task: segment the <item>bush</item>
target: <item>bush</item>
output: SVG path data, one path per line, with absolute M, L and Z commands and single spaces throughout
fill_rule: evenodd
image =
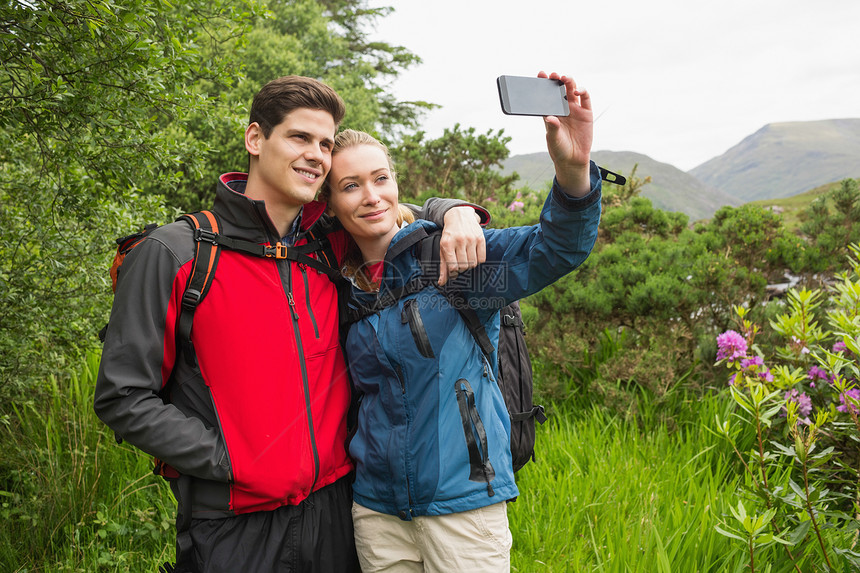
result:
M 827 571 L 856 570 L 860 565 L 860 553 L 856 549 L 860 507 L 860 460 L 857 445 L 860 440 L 860 283 L 860 261 L 850 257 L 851 272 L 842 273 L 829 292 L 802 289 L 789 291 L 786 310 L 769 323 L 771 328 L 782 340 L 777 344 L 761 342 L 759 326 L 747 318 L 747 309 L 737 306 L 738 328 L 719 335 L 717 359 L 733 372 L 728 390 L 737 406 L 731 418 L 717 419 L 717 432 L 731 444 L 743 465 L 736 509 L 716 528 L 724 535 L 742 542 L 737 551 L 747 556 L 750 570 L 755 571 L 757 552 L 780 543 L 786 551 L 774 553 L 776 567 L 789 565 L 799 572 L 812 568 Z M 754 436 L 753 448 L 738 447 L 738 438 L 744 434 Z M 860 246 L 850 246 L 855 258 L 860 254 Z

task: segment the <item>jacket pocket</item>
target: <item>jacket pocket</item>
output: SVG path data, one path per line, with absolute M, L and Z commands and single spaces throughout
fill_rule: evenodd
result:
M 431 345 L 419 310 L 414 299 L 410 299 L 405 302 L 401 314 L 401 324 L 409 324 L 412 336 L 419 351 L 424 358 L 436 358 Z
M 487 435 L 484 426 L 477 409 L 473 390 L 466 379 L 460 379 L 455 382 L 455 391 L 464 432 L 464 436 L 469 455 L 470 481 L 483 482 L 487 483 L 488 496 L 493 497 L 494 491 L 490 483 L 495 477 L 494 469 L 489 459 Z

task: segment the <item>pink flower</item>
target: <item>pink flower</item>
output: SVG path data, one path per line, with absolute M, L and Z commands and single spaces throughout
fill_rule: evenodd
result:
M 826 371 L 821 368 L 817 366 L 812 366 L 807 373 L 807 378 L 811 380 L 810 386 L 814 387 L 815 380 L 827 381 L 826 382 L 832 383 L 833 379 L 829 377 Z
M 524 204 L 522 201 L 516 200 L 509 205 L 508 209 L 512 212 L 522 212 L 524 208 Z
M 717 340 L 718 347 L 717 362 L 724 359 L 733 360 L 745 357 L 747 350 L 747 342 L 740 334 L 733 330 L 729 330 L 722 334 L 718 335 Z
M 852 388 L 839 395 L 841 405 L 837 407 L 837 410 L 841 412 L 848 412 L 850 408 L 855 414 L 859 412 L 855 402 L 860 401 L 860 389 Z M 848 399 L 853 399 L 854 403 L 853 403 Z
M 785 400 L 788 402 L 796 402 L 798 405 L 797 413 L 800 418 L 807 418 L 811 412 L 812 408 L 811 398 L 804 393 L 799 393 L 795 388 L 785 393 Z
M 833 353 L 841 353 L 846 351 L 847 347 L 845 343 L 841 341 L 839 341 L 833 345 L 832 350 Z
M 773 377 L 767 366 L 764 366 L 763 359 L 759 356 L 754 356 L 754 357 L 742 359 L 740 363 L 741 369 L 749 374 L 758 376 L 761 379 L 767 382 L 773 382 Z

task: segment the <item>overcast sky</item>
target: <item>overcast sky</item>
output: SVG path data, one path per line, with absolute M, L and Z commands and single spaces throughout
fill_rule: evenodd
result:
M 433 138 L 457 123 L 484 132 L 501 128 L 513 138 L 509 146 L 513 155 L 546 150 L 541 118 L 506 116 L 500 110 L 495 79 L 500 75 L 536 75 L 540 69 L 570 75 L 591 92 L 596 114 L 594 150 L 636 151 L 686 171 L 722 153 L 768 123 L 841 118 L 860 118 L 860 0 L 517 0 L 370 0 L 372 6 L 393 6 L 395 11 L 378 22 L 370 37 L 405 47 L 422 58 L 424 62 L 403 73 L 390 87 L 401 100 L 425 100 L 443 106 L 424 117 L 423 128 Z

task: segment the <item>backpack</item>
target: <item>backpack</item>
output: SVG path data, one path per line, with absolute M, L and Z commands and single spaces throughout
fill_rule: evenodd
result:
M 511 449 L 515 473 L 531 460 L 535 459 L 534 450 L 536 438 L 535 422 L 542 424 L 547 420 L 543 406 L 533 404 L 533 371 L 525 339 L 525 330 L 519 303 L 515 301 L 501 310 L 500 322 L 498 378 L 511 421 Z
M 222 247 L 261 257 L 293 260 L 320 270 L 337 283 L 340 277 L 335 256 L 327 235 L 337 228 L 329 217 L 323 217 L 307 232 L 308 242 L 303 245 L 289 247 L 279 243 L 271 247 L 244 240 L 231 238 L 222 234 L 220 220 L 214 212 L 206 210 L 180 216 L 176 221 L 185 221 L 192 227 L 195 244 L 195 252 L 191 270 L 182 299 L 182 303 L 177 324 L 177 346 L 181 346 L 185 358 L 193 365 L 196 359 L 191 339 L 193 317 L 196 309 L 208 292 L 213 280 Z M 195 569 L 190 531 L 191 517 L 190 477 L 180 474 L 173 468 L 158 458 L 154 458 L 154 473 L 173 483 L 178 501 L 176 523 L 177 535 L 175 564 L 167 562 L 159 567 L 159 573 L 193 573 Z M 125 257 L 149 235 L 160 226 L 148 223 L 141 231 L 116 239 L 117 249 L 110 270 L 112 290 L 116 291 L 117 282 Z M 109 323 L 99 333 L 100 340 L 104 343 Z M 315 252 L 320 259 L 309 256 Z
M 511 435 L 511 449 L 514 473 L 518 471 L 528 462 L 535 459 L 536 421 L 541 424 L 547 420 L 543 406 L 533 404 L 533 373 L 525 338 L 525 332 L 519 303 L 515 301 L 500 310 L 500 330 L 498 352 L 498 375 L 497 382 L 503 395 L 510 419 Z M 417 231 L 396 245 L 394 255 L 391 250 L 385 257 L 390 258 L 414 246 L 424 275 L 398 288 L 385 292 L 371 306 L 341 304 L 342 337 L 351 324 L 396 303 L 403 297 L 418 292 L 435 283 L 438 276 L 441 230 L 429 233 Z M 477 315 L 454 290 L 438 289 L 459 312 L 470 332 L 488 359 L 495 349 Z
M 289 247 L 280 243 L 273 246 L 267 246 L 245 240 L 232 238 L 220 233 L 221 226 L 219 218 L 213 211 L 205 210 L 182 215 L 175 221 L 184 221 L 191 225 L 196 246 L 193 265 L 183 296 L 177 330 L 184 350 L 193 350 L 190 344 L 190 335 L 194 312 L 207 293 L 214 277 L 221 248 L 225 248 L 260 257 L 293 260 L 323 272 L 332 280 L 339 280 L 340 276 L 335 256 L 327 237 L 329 233 L 337 229 L 337 223 L 327 216 L 322 216 L 307 233 L 307 244 Z M 110 270 L 113 291 L 115 292 L 120 271 L 126 255 L 157 228 L 158 224 L 148 224 L 141 231 L 116 239 L 117 249 Z M 99 333 L 100 340 L 104 342 L 108 324 Z M 193 360 L 193 354 L 186 352 L 186 357 Z M 310 253 L 316 253 L 320 258 L 311 257 Z

